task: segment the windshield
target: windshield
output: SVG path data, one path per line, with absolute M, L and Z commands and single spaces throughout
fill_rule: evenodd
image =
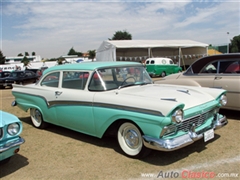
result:
M 22 72 L 13 72 L 8 76 L 11 77 L 21 77 L 25 74 Z
M 95 71 L 91 79 L 88 90 L 93 91 L 105 91 L 109 90 L 118 89 L 129 86 L 139 85 L 143 85 L 152 83 L 152 80 L 143 66 L 130 66 L 132 67 L 126 66 L 128 67 L 119 67 L 100 69 Z

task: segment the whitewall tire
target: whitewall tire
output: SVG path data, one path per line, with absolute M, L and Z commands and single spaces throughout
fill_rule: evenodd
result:
M 41 129 L 46 127 L 46 123 L 44 121 L 41 113 L 38 109 L 32 108 L 31 107 L 30 112 L 31 120 L 34 127 L 39 128 Z
M 118 142 L 120 147 L 125 154 L 131 157 L 142 157 L 143 153 L 144 155 L 145 153 L 146 148 L 144 147 L 142 139 L 142 135 L 140 131 L 137 126 L 132 123 L 128 122 L 124 122 L 126 123 L 121 124 L 118 130 L 117 135 Z

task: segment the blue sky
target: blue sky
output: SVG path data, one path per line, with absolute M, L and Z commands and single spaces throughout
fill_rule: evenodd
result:
M 102 0 L 83 1 L 77 0 L 4 0 L 0 0 L 1 12 L 1 37 L 1 44 L 0 48 L 5 56 L 15 56 L 20 53 L 28 52 L 30 54 L 34 52 L 44 58 L 52 58 L 67 54 L 71 47 L 80 52 L 97 49 L 103 41 L 113 36 L 116 31 L 128 31 L 132 36 L 132 40 L 160 40 L 187 39 L 209 44 L 218 45 L 226 44 L 230 39 L 240 34 L 240 0 L 212 0 L 200 0 L 196 1 L 186 0 L 171 0 L 167 1 L 155 0 L 142 0 L 138 1 L 128 0 L 123 1 L 117 0 L 112 1 Z

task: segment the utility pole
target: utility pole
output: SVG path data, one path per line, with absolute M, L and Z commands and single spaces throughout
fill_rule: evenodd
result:
M 229 32 L 227 32 L 227 55 L 229 52 Z

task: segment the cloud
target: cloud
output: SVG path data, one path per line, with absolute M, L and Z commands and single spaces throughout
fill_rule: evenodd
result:
M 7 3 L 3 2 L 2 25 L 3 25 L 2 34 L 2 46 L 1 48 L 5 56 L 13 56 L 26 51 L 30 53 L 33 51 L 45 58 L 57 57 L 67 54 L 71 46 L 77 51 L 85 52 L 89 50 L 97 49 L 103 40 L 107 40 L 112 37 L 115 32 L 121 30 L 126 30 L 132 35 L 133 39 L 189 39 L 212 44 L 221 42 L 226 43 L 226 32 L 235 35 L 239 35 L 239 2 L 232 2 L 228 3 L 220 2 L 215 3 L 184 1 L 123 1 L 47 1 L 12 1 Z

